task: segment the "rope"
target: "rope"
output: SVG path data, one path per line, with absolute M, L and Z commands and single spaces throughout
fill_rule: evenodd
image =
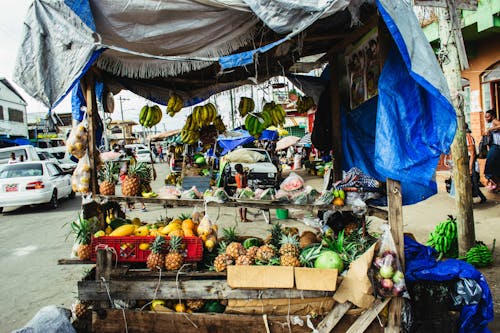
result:
M 140 308 L 140 311 L 143 311 L 145 307 L 151 304 L 152 304 L 153 300 L 155 300 L 160 286 L 162 274 L 162 270 L 161 267 L 157 266 L 159 269 L 159 276 L 157 285 L 155 289 L 154 295 L 152 300 L 144 305 L 144 306 Z
M 110 294 L 108 283 L 104 277 L 101 277 L 102 282 L 103 281 L 106 291 L 108 298 L 110 302 L 111 308 L 114 309 L 115 307 L 115 306 Z M 128 326 L 126 318 L 125 310 L 123 307 L 121 308 L 125 326 L 125 332 L 128 333 Z

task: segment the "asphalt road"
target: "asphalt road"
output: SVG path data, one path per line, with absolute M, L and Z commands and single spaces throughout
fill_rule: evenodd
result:
M 77 213 L 81 205 L 81 197 L 71 200 L 65 199 L 60 202 L 60 206 L 55 211 L 43 206 L 31 207 L 24 207 L 14 210 L 5 208 L 4 214 L 0 214 L 0 269 L 1 273 L 0 296 L 0 332 L 10 332 L 14 329 L 22 327 L 41 307 L 52 304 L 63 306 L 69 308 L 76 297 L 76 282 L 90 266 L 74 265 L 57 266 L 58 258 L 68 258 L 70 254 L 67 249 L 71 249 L 72 237 L 65 238 L 70 227 L 65 224 L 76 218 Z

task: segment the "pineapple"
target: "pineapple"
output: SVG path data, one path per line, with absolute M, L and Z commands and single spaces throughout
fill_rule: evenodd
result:
M 246 255 L 249 256 L 252 262 L 255 262 L 257 252 L 259 248 L 258 246 L 253 246 L 249 248 L 248 247 Z
M 115 195 L 115 187 L 118 177 L 119 167 L 117 163 L 111 161 L 107 161 L 99 172 L 99 178 L 101 182 L 99 186 L 99 190 L 100 194 L 105 195 Z
M 300 259 L 299 261 L 298 257 L 292 256 L 287 254 L 280 257 L 280 265 L 283 266 L 288 266 L 299 267 L 301 266 Z
M 72 230 L 75 235 L 75 240 L 79 245 L 77 249 L 77 254 L 78 258 L 82 260 L 86 260 L 90 259 L 91 255 L 91 244 L 90 246 L 91 240 L 92 230 L 90 220 L 84 219 L 79 214 L 78 221 L 72 221 L 70 225 L 71 225 Z
M 236 232 L 236 228 L 234 225 L 233 227 L 225 228 L 223 228 L 223 237 L 225 241 L 229 243 L 234 242 L 238 242 L 238 235 Z
M 145 163 L 140 162 L 129 166 L 126 176 L 122 183 L 122 194 L 125 196 L 134 196 L 138 195 L 139 191 L 140 191 L 141 179 L 147 179 L 150 175 L 150 170 Z
M 204 303 L 204 301 L 202 300 L 192 299 L 188 299 L 187 301 L 186 299 L 186 304 L 189 309 L 193 311 L 197 311 L 201 309 L 203 307 Z
M 280 241 L 284 233 L 281 224 L 277 223 L 278 224 L 273 225 L 271 229 L 270 230 L 271 233 L 267 243 L 274 246 L 275 248 L 279 248 L 280 246 Z
M 226 254 L 230 255 L 233 259 L 237 259 L 240 255 L 242 255 L 246 254 L 246 251 L 242 244 L 237 242 L 233 242 L 229 244 L 226 249 Z
M 86 313 L 88 306 L 89 305 L 83 302 L 79 301 L 74 305 L 73 311 L 76 317 L 79 318 L 83 316 Z
M 244 254 L 237 257 L 235 264 L 238 265 L 251 265 L 253 262 L 250 257 L 246 254 Z
M 300 253 L 299 244 L 299 240 L 298 240 L 296 235 L 282 235 L 282 237 L 280 241 L 281 246 L 279 252 L 281 256 L 287 255 L 295 257 L 298 257 Z
M 151 246 L 151 252 L 147 259 L 147 267 L 152 270 L 156 271 L 163 267 L 165 263 L 165 256 L 164 252 L 165 246 L 165 237 L 158 235 L 154 240 Z
M 176 236 L 171 236 L 169 244 L 169 251 L 165 258 L 165 266 L 167 270 L 176 270 L 180 269 L 184 261 L 183 255 L 179 252 L 182 245 L 182 237 Z
M 228 265 L 232 265 L 234 264 L 234 260 L 230 255 L 226 254 L 226 249 L 227 247 L 225 242 L 221 242 L 219 245 L 219 252 L 218 256 L 214 259 L 213 266 L 216 272 L 220 272 L 225 271 Z
M 256 253 L 256 260 L 263 262 L 269 262 L 274 256 L 275 258 L 276 253 L 273 247 L 269 245 L 266 244 L 259 247 Z

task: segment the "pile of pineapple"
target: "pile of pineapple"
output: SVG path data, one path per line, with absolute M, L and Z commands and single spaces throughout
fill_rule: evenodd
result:
M 223 229 L 223 239 L 225 240 L 220 242 L 218 248 L 219 253 L 214 259 L 212 268 L 218 272 L 225 271 L 228 265 L 275 265 L 299 267 L 308 264 L 311 258 L 301 257 L 301 241 L 302 237 L 299 237 L 297 228 L 283 228 L 279 223 L 271 227 L 270 234 L 264 242 L 256 238 L 247 239 L 242 243 L 238 241 L 239 237 L 236 233 L 234 228 Z M 318 241 L 316 239 L 310 241 Z

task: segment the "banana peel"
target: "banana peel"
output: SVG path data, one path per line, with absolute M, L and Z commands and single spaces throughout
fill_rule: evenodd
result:
M 142 191 L 144 192 L 141 193 L 142 197 L 147 198 L 154 198 L 158 196 L 158 194 L 153 191 L 149 192 Z

